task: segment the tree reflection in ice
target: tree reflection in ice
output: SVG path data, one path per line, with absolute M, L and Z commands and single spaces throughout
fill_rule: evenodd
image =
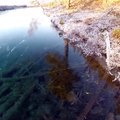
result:
M 28 31 L 29 36 L 32 36 L 34 33 L 38 28 L 38 23 L 37 19 L 35 19 L 33 18 L 30 24 L 30 27 Z
M 73 91 L 72 90 L 72 85 L 77 79 L 78 81 L 78 77 L 77 75 L 69 66 L 68 60 L 69 48 L 68 40 L 65 40 L 65 44 L 64 57 L 63 57 L 60 55 L 54 53 L 50 53 L 46 56 L 47 62 L 51 65 L 51 69 L 50 70 L 49 75 L 51 79 L 49 82 L 49 89 L 57 96 L 62 100 L 68 100 L 70 102 L 74 102 L 76 101 L 76 97 Z

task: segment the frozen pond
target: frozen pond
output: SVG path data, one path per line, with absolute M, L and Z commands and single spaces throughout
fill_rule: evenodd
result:
M 27 8 L 23 9 L 13 10 L 9 11 L 0 13 L 0 120 L 82 120 L 86 117 L 86 120 L 110 120 L 109 117 L 114 117 L 119 120 L 120 108 L 119 109 L 120 103 L 120 94 L 119 87 L 111 82 L 111 78 L 106 73 L 102 67 L 91 57 L 84 57 L 81 52 L 74 47 L 74 45 L 70 45 L 68 40 L 64 40 L 53 27 L 48 17 L 44 15 L 41 8 Z

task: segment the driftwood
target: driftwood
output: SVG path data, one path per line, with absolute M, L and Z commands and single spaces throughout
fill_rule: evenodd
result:
M 106 42 L 106 57 L 107 55 L 106 61 L 108 68 L 108 70 L 112 76 L 112 70 L 114 69 L 118 69 L 116 68 L 120 67 L 120 62 L 119 61 L 120 53 L 119 55 L 118 50 L 115 49 L 117 48 L 111 48 L 111 45 L 109 35 L 109 33 L 106 29 L 103 33 L 105 42 Z M 116 73 L 114 73 L 115 77 L 116 78 L 112 81 L 119 80 L 120 82 L 120 72 Z M 117 56 L 117 61 L 116 59 Z
M 107 30 L 106 29 L 103 33 L 105 42 L 106 42 L 106 53 L 107 59 L 106 57 L 106 62 L 108 66 L 109 68 L 110 66 L 110 57 L 111 49 L 110 45 L 109 34 Z

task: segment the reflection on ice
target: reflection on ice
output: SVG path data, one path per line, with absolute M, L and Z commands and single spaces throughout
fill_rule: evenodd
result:
M 28 29 L 28 33 L 30 36 L 34 34 L 33 33 L 38 29 L 38 24 L 39 24 L 37 19 L 34 19 L 34 17 L 31 21 L 29 31 Z
M 22 40 L 22 41 L 17 44 L 19 45 L 21 44 L 26 41 L 24 40 Z
M 10 51 L 7 56 L 8 56 L 18 47 L 23 43 L 26 41 L 24 40 L 20 41 L 19 43 L 10 50 L 10 49 L 8 45 L 7 47 L 7 51 L 8 51 L 11 50 Z
M 16 48 L 17 47 L 13 47 L 11 50 L 12 53 Z

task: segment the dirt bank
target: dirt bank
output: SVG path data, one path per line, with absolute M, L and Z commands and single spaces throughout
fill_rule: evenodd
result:
M 112 35 L 113 30 L 119 29 L 120 27 L 120 11 L 119 6 L 115 6 L 107 9 L 103 11 L 86 10 L 82 10 L 75 12 L 63 12 L 63 9 L 65 9 L 61 6 L 50 9 L 46 8 L 44 8 L 44 10 L 46 15 L 50 16 L 51 20 L 54 25 L 58 30 L 63 37 L 69 39 L 71 44 L 77 48 L 82 50 L 83 54 L 84 54 L 87 56 L 94 56 L 103 66 L 107 71 L 114 75 L 117 80 L 120 80 L 120 69 L 119 71 L 120 63 L 120 40 L 116 40 Z M 111 51 L 109 64 L 106 63 L 106 55 L 107 57 L 106 50 L 106 45 L 104 33 L 105 29 L 108 32 L 109 36 Z

